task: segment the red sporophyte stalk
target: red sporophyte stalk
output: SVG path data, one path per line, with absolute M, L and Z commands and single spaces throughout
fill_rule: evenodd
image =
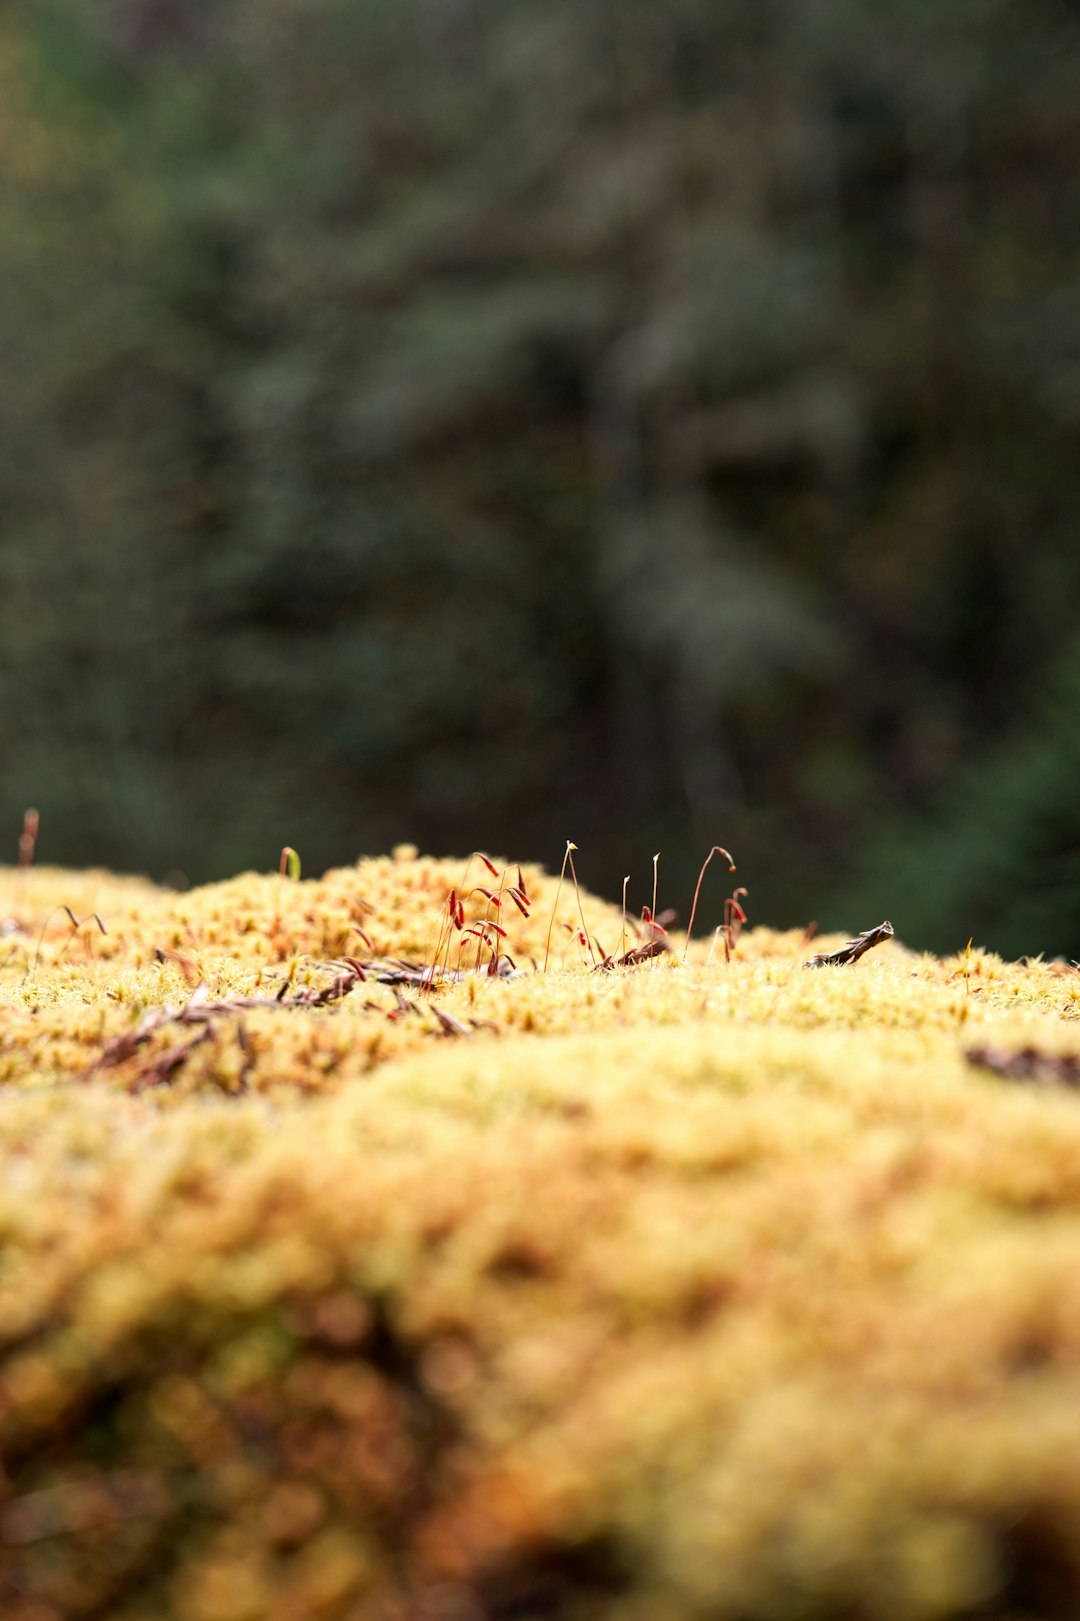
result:
M 737 886 L 731 896 L 724 900 L 724 923 L 723 928 L 725 944 L 725 961 L 729 963 L 741 928 L 746 922 L 747 916 L 739 900 L 747 897 L 748 891 L 744 886 Z
M 24 812 L 23 828 L 19 838 L 18 849 L 18 864 L 21 871 L 28 872 L 33 862 L 40 822 L 39 812 L 35 809 L 29 808 Z
M 427 989 L 431 988 L 440 972 L 450 974 L 450 954 L 454 936 L 458 934 L 457 971 L 461 973 L 466 939 L 475 939 L 477 943 L 474 971 L 480 972 L 485 946 L 490 954 L 486 972 L 493 977 L 498 975 L 502 941 L 508 938 L 507 930 L 495 922 L 492 913 L 501 912 L 504 898 L 508 896 L 525 919 L 530 916 L 531 899 L 520 866 L 515 867 L 516 882 L 508 883 L 511 867 L 498 868 L 483 851 L 474 851 L 467 861 L 459 884 L 451 890 L 440 908 L 435 928 L 433 949 L 426 955 L 427 966 L 422 984 Z M 497 890 L 481 884 L 467 887 L 473 861 L 480 861 L 489 875 L 498 880 Z M 476 895 L 483 897 L 485 905 L 484 916 L 465 927 L 465 906 Z

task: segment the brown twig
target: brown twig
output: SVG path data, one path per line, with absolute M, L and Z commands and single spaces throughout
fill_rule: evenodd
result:
M 867 930 L 847 942 L 844 947 L 830 953 L 817 954 L 803 966 L 814 968 L 825 966 L 838 966 L 854 963 L 868 951 L 893 936 L 894 932 L 891 922 L 885 921 L 875 927 Z
M 990 1071 L 1007 1079 L 1029 1082 L 1038 1086 L 1063 1086 L 1070 1089 L 1080 1089 L 1080 1054 L 1053 1054 L 1031 1045 L 1018 1049 L 1010 1049 L 990 1044 L 967 1047 L 964 1056 L 970 1064 Z
M 193 1038 L 185 1042 L 178 1042 L 153 1058 L 139 1073 L 129 1089 L 134 1094 L 170 1082 L 194 1049 L 214 1039 L 212 1028 L 208 1025 Z
M 324 967 L 338 969 L 330 983 L 320 986 L 308 986 L 289 995 L 291 980 L 286 978 L 276 996 L 239 996 L 212 1001 L 200 985 L 182 1008 L 161 1006 L 148 1009 L 134 1027 L 109 1040 L 88 1073 L 87 1079 L 100 1069 L 114 1068 L 126 1062 L 158 1032 L 171 1026 L 205 1027 L 193 1041 L 175 1043 L 153 1060 L 135 1081 L 136 1091 L 169 1081 L 193 1049 L 211 1036 L 211 1022 L 222 1017 L 236 1016 L 252 1010 L 319 1009 L 341 1000 L 358 984 L 371 978 L 392 988 L 396 1006 L 390 1010 L 368 999 L 363 1005 L 366 1010 L 381 1012 L 395 1021 L 408 1014 L 423 1015 L 423 1007 L 402 994 L 399 985 L 430 986 L 430 967 L 400 962 L 377 961 L 364 963 L 348 956 L 325 963 Z M 433 1004 L 428 1004 L 443 1035 L 472 1035 L 470 1026 Z M 505 954 L 499 959 L 499 977 L 510 977 L 519 971 Z M 251 1063 L 250 1042 L 241 1023 L 238 1036 L 246 1059 L 245 1074 Z M 450 974 L 450 981 L 472 976 L 465 974 Z M 470 1021 L 474 1029 L 482 1026 L 479 1021 Z
M 206 996 L 204 987 L 197 988 L 184 1006 L 178 1009 L 164 1006 L 149 1008 L 134 1028 L 113 1038 L 107 1043 L 93 1068 L 110 1068 L 124 1062 L 161 1029 L 174 1025 L 208 1025 L 215 1017 L 235 1015 L 254 1009 L 311 1008 L 323 1007 L 344 997 L 355 985 L 367 977 L 362 965 L 351 959 L 343 959 L 327 966 L 339 967 L 340 971 L 329 984 L 321 987 L 307 987 L 292 995 L 281 994 L 289 987 L 287 980 L 277 996 L 242 996 L 212 1001 Z
M 670 947 L 665 939 L 657 937 L 640 946 L 631 949 L 614 958 L 608 957 L 597 964 L 598 970 L 610 970 L 617 967 L 633 967 L 670 951 Z
M 444 984 L 454 984 L 475 978 L 478 972 L 477 968 L 440 970 L 433 976 L 436 965 L 414 963 L 399 959 L 378 959 L 364 965 L 375 982 L 388 985 L 411 984 L 428 991 Z M 502 978 L 518 977 L 523 971 L 517 968 L 513 958 L 504 951 L 500 956 L 497 977 Z M 488 970 L 484 968 L 478 971 L 487 976 Z

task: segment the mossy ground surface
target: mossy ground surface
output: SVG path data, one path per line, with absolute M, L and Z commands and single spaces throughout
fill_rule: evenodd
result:
M 296 1001 L 332 981 L 341 956 L 424 958 L 461 865 L 399 854 L 300 883 L 253 875 L 179 896 L 103 874 L 0 873 L 0 1612 L 7 1621 L 347 1621 L 587 1621 L 931 1621 L 960 1616 L 1061 1617 L 1080 1614 L 1080 1095 L 998 1079 L 964 1060 L 973 1042 L 1067 1054 L 1080 1047 L 1080 974 L 1064 964 L 1009 965 L 979 951 L 941 962 L 888 943 L 851 967 L 808 970 L 802 935 L 748 931 L 730 964 L 704 943 L 639 966 L 596 973 L 557 920 L 548 972 L 540 972 L 556 879 L 526 867 L 532 918 L 501 914 L 520 978 L 469 977 L 432 997 L 367 980 L 322 1008 Z M 195 990 L 202 1000 L 288 999 L 155 1028 L 137 1046 L 123 1042 L 154 1007 L 182 1009 Z M 623 930 L 618 912 L 584 896 L 585 922 L 614 953 Z M 562 889 L 557 919 L 578 922 L 573 890 Z M 433 1003 L 470 1034 L 449 1034 Z

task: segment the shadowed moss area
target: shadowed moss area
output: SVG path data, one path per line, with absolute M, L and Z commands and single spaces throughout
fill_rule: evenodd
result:
M 332 983 L 344 958 L 431 960 L 442 904 L 466 865 L 401 853 L 300 883 L 255 874 L 179 896 L 104 874 L 0 873 L 0 1613 L 14 1621 L 307 1621 L 477 1621 L 550 1617 L 640 1621 L 937 1621 L 948 1617 L 1068 1616 L 1080 1600 L 1080 1095 L 998 1079 L 965 1061 L 972 1044 L 1066 1055 L 1080 1047 L 1080 974 L 1063 964 L 1008 964 L 978 951 L 941 961 L 887 943 L 848 968 L 809 970 L 801 934 L 745 933 L 730 964 L 706 940 L 635 967 L 596 972 L 576 939 L 578 900 L 562 887 L 546 972 L 541 971 L 558 878 L 526 866 L 531 917 L 500 909 L 519 977 L 468 974 L 434 993 L 358 978 L 325 1006 L 298 1001 Z M 191 1000 L 233 1005 L 198 1024 L 163 1023 L 124 1043 L 154 1009 L 182 1010 Z M 617 911 L 583 894 L 586 929 L 615 954 L 625 928 Z

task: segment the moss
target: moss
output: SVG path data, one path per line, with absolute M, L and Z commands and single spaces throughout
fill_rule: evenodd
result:
M 473 1035 L 449 1037 L 427 997 L 361 982 L 337 1003 L 224 1013 L 167 1074 L 162 1056 L 204 1028 L 167 1025 L 114 1065 L 99 1060 L 150 1009 L 182 1006 L 198 981 L 218 1000 L 328 983 L 327 959 L 345 950 L 422 959 L 462 865 L 401 853 L 301 883 L 253 875 L 180 896 L 99 874 L 0 874 L 6 962 L 0 973 L 0 1605 L 10 1617 L 308 1618 L 546 1615 L 710 1621 L 841 1617 L 864 1621 L 1069 1612 L 1080 1604 L 1080 1099 L 996 1080 L 964 1062 L 970 1042 L 1076 1050 L 1080 976 L 1054 963 L 1007 964 L 985 953 L 937 961 L 889 943 L 851 968 L 806 972 L 803 937 L 755 929 L 726 965 L 701 946 L 627 970 L 596 974 L 573 952 L 546 974 L 463 980 L 435 1000 Z M 526 868 L 533 913 L 507 923 L 516 962 L 541 961 L 556 880 Z M 622 925 L 610 907 L 584 896 L 588 926 L 613 950 Z M 108 934 L 49 913 L 60 904 L 100 913 Z

